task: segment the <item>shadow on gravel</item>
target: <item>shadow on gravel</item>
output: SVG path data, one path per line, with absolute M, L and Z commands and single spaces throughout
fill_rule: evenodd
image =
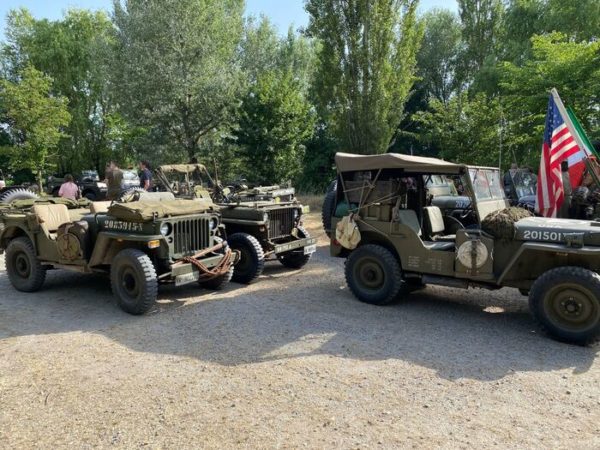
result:
M 240 365 L 318 355 L 329 355 L 366 361 L 401 360 L 432 369 L 445 379 L 496 380 L 514 371 L 549 371 L 570 368 L 576 373 L 586 372 L 593 362 L 599 348 L 583 348 L 557 343 L 538 333 L 526 310 L 526 302 L 514 291 L 459 291 L 432 287 L 415 294 L 405 302 L 384 309 L 357 302 L 343 286 L 340 267 L 318 263 L 302 272 L 283 273 L 276 265 L 269 265 L 261 282 L 249 287 L 232 284 L 228 290 L 218 294 L 201 290 L 194 286 L 181 288 L 165 287 L 161 289 L 159 305 L 153 313 L 143 317 L 132 317 L 120 311 L 114 303 L 107 279 L 60 272 L 50 274 L 45 289 L 37 294 L 19 294 L 9 285 L 5 271 L 0 272 L 0 340 L 15 336 L 52 334 L 79 331 L 101 334 L 135 351 L 183 356 L 223 365 Z M 280 278 L 277 282 L 269 283 L 269 278 Z M 306 277 L 315 282 L 308 286 Z

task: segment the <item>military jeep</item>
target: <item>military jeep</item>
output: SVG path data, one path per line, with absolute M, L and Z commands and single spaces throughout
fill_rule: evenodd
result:
M 162 196 L 157 200 L 148 195 L 139 201 L 125 204 L 105 202 L 95 202 L 85 209 L 78 203 L 55 199 L 48 201 L 26 201 L 16 202 L 0 210 L 0 251 L 6 254 L 6 268 L 10 282 L 19 291 L 34 292 L 42 288 L 48 269 L 63 269 L 84 273 L 109 273 L 113 292 L 120 307 L 126 312 L 137 315 L 147 312 L 155 303 L 159 283 L 173 283 L 177 286 L 195 282 L 209 289 L 221 289 L 231 278 L 237 254 L 233 253 L 224 239 L 224 229 L 217 209 L 212 202 L 167 199 Z
M 346 258 L 345 275 L 349 288 L 360 301 L 377 305 L 386 305 L 428 284 L 462 288 L 476 287 L 490 289 L 513 286 L 529 296 L 529 306 L 533 316 L 552 338 L 572 343 L 585 344 L 597 340 L 600 331 L 600 222 L 528 217 L 511 224 L 511 234 L 498 237 L 483 230 L 481 225 L 509 206 L 498 169 L 460 165 L 436 159 L 393 154 L 370 156 L 337 154 L 338 186 L 330 249 L 332 256 Z M 430 174 L 460 176 L 480 226 L 458 229 L 450 235 L 446 229 L 456 221 L 443 216 L 440 208 L 428 202 L 424 177 Z
M 303 206 L 296 200 L 294 188 L 274 186 L 249 188 L 243 185 L 222 186 L 219 181 L 212 178 L 203 164 L 182 164 L 178 165 L 161 166 L 155 172 L 161 190 L 169 191 L 178 197 L 193 198 L 210 198 L 219 206 L 222 219 L 228 234 L 228 242 L 232 249 L 240 252 L 240 259 L 234 268 L 233 281 L 246 284 L 253 282 L 260 276 L 264 269 L 265 263 L 269 258 L 276 259 L 284 266 L 293 269 L 298 269 L 307 264 L 316 249 L 316 240 L 302 227 L 302 214 L 307 212 L 308 208 Z

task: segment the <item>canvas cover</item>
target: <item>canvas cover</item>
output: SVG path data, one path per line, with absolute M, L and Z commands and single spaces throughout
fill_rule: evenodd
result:
M 201 172 L 206 172 L 206 167 L 201 164 L 178 164 L 176 165 L 164 165 L 159 167 L 159 170 L 165 173 L 177 173 L 182 174 L 191 173 L 197 170 Z
M 154 218 L 160 219 L 161 218 L 188 215 L 201 214 L 211 210 L 215 209 L 215 205 L 209 200 L 185 200 L 181 199 L 177 200 L 160 202 L 149 202 L 141 201 L 126 203 L 116 203 L 110 206 L 108 210 L 109 215 L 121 220 L 133 222 L 144 222 L 152 220 Z
M 344 153 L 337 153 L 335 157 L 335 161 L 339 172 L 344 172 L 366 170 L 393 169 L 403 169 L 410 172 L 437 173 L 446 174 L 459 174 L 467 167 L 438 159 L 393 153 L 389 153 L 377 155 L 360 155 Z

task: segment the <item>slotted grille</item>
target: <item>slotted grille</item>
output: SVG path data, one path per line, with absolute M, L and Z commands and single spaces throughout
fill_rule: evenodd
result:
M 180 254 L 189 255 L 208 247 L 210 235 L 209 228 L 209 218 L 203 218 L 201 219 L 192 219 L 179 221 L 173 224 L 173 228 L 174 250 L 176 254 Z
M 293 209 L 280 209 L 276 210 L 272 210 L 268 212 L 269 218 L 269 239 L 276 239 L 282 237 L 288 236 L 292 233 L 294 219 L 293 216 Z

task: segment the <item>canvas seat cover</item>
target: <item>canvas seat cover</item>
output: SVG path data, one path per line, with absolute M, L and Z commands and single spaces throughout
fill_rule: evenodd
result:
M 71 222 L 71 220 L 67 206 L 63 204 L 46 204 L 44 205 L 34 205 L 32 211 L 37 217 L 41 227 L 48 237 L 55 238 L 57 231 L 61 225 Z

